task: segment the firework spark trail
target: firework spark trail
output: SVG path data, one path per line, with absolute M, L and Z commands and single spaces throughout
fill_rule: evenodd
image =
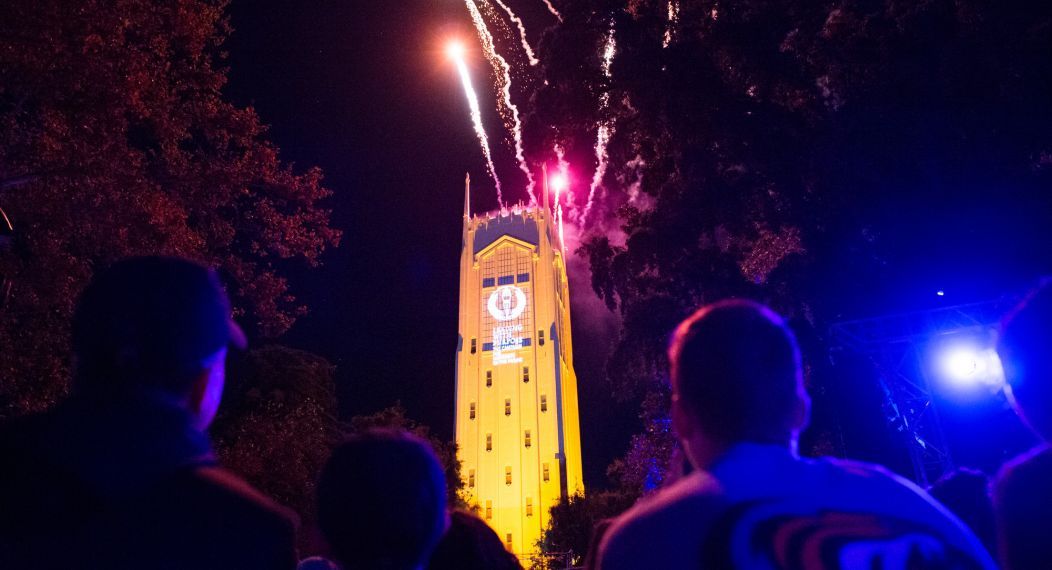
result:
M 602 181 L 606 171 L 608 158 L 607 147 L 613 132 L 613 126 L 609 120 L 604 117 L 598 127 L 597 138 L 595 149 L 595 154 L 597 162 L 597 167 L 590 185 L 587 202 L 580 217 L 580 224 L 583 229 L 588 216 L 593 206 L 596 192 Z M 612 21 L 604 47 L 602 69 L 605 76 L 608 80 L 612 76 L 611 67 L 616 51 L 616 42 L 613 23 Z M 603 92 L 600 97 L 600 113 L 604 115 L 609 107 L 609 92 Z
M 504 58 L 497 53 L 493 39 L 474 0 L 465 0 L 468 9 L 480 38 L 487 57 L 494 69 L 504 108 L 511 114 L 509 126 L 509 117 L 505 117 L 505 123 L 511 130 L 513 137 L 515 149 L 515 154 L 520 170 L 527 176 L 527 192 L 533 205 L 537 203 L 534 191 L 535 183 L 533 175 L 525 161 L 522 140 L 522 129 L 518 109 L 511 100 L 510 87 L 511 80 L 510 73 L 510 67 Z
M 548 9 L 551 14 L 557 18 L 560 23 L 563 22 L 563 17 L 558 11 L 552 4 L 550 0 L 543 0 Z
M 467 67 L 462 57 L 455 57 L 454 61 L 462 82 L 464 90 L 468 100 L 471 118 L 485 158 L 487 163 L 487 167 L 495 185 L 499 205 L 503 205 L 501 183 L 497 176 L 492 158 L 488 140 L 482 121 L 477 95 L 473 87 Z
M 663 41 L 663 48 L 667 48 L 670 44 L 673 38 L 674 32 L 674 27 L 678 21 L 680 8 L 678 0 L 669 0 L 667 7 L 667 23 Z
M 518 29 L 522 45 L 531 66 L 535 66 L 539 64 L 539 60 L 535 56 L 534 52 L 528 42 L 524 25 L 521 19 L 514 13 L 510 7 L 501 0 L 496 0 L 496 3 L 507 13 L 509 17 Z

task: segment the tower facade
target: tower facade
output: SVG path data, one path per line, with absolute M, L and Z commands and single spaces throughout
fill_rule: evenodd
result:
M 470 215 L 469 192 L 466 182 L 460 286 L 459 336 L 456 354 L 456 440 L 467 492 L 481 515 L 500 536 L 509 550 L 526 557 L 537 551 L 536 544 L 549 521 L 549 509 L 562 498 L 583 492 L 576 376 L 573 369 L 567 273 L 558 228 L 549 209 L 546 188 L 543 207 L 520 207 L 477 216 Z

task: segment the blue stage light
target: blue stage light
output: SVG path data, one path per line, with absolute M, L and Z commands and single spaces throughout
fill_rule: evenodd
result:
M 1003 374 L 998 356 L 993 348 L 968 345 L 957 345 L 944 348 L 941 353 L 941 371 L 946 380 L 962 387 L 983 385 L 992 388 L 1000 388 L 1003 383 Z

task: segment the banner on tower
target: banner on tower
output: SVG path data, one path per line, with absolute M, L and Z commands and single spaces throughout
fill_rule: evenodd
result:
M 504 285 L 494 290 L 490 295 L 487 301 L 487 310 L 497 323 L 492 329 L 493 365 L 509 364 L 522 362 L 522 358 L 517 355 L 517 351 L 523 347 L 523 336 L 524 328 L 522 324 L 517 322 L 523 314 L 527 305 L 527 296 L 522 289 L 514 285 Z

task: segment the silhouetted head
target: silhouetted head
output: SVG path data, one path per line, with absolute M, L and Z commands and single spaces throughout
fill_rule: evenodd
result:
M 508 552 L 497 533 L 482 520 L 473 514 L 461 511 L 453 511 L 450 515 L 450 525 L 433 553 L 427 566 L 428 570 L 520 570 L 521 566 L 515 556 Z
M 245 346 L 245 336 L 232 320 L 229 301 L 213 271 L 194 262 L 170 257 L 138 257 L 121 261 L 95 275 L 81 296 L 73 318 L 72 333 L 75 373 L 74 391 L 82 395 L 108 397 L 148 390 L 181 404 L 191 412 L 197 427 L 204 429 L 214 417 L 223 390 L 225 357 L 228 345 Z
M 400 430 L 375 430 L 351 437 L 336 448 L 322 472 L 317 492 L 319 525 L 336 559 L 346 570 L 369 569 L 414 569 L 423 567 L 447 526 L 446 485 L 443 471 L 429 444 Z
M 1045 284 L 1033 292 L 1004 320 L 997 349 L 1005 375 L 1007 393 L 1017 412 L 1036 433 L 1047 441 L 1052 440 L 1052 284 Z
M 703 467 L 711 455 L 719 449 L 741 442 L 771 443 L 794 446 L 799 432 L 807 423 L 810 402 L 803 386 L 800 353 L 794 336 L 780 317 L 762 304 L 744 300 L 728 300 L 709 305 L 699 310 L 679 325 L 674 333 L 669 351 L 673 394 L 673 418 L 676 428 L 695 466 Z

